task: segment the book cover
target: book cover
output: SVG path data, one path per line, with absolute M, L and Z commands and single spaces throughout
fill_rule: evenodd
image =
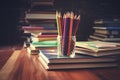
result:
M 99 41 L 77 41 L 75 44 L 76 47 L 80 47 L 83 48 L 88 49 L 94 52 L 102 51 L 111 50 L 112 49 L 113 50 L 120 49 L 120 43 L 109 42 Z
M 27 48 L 27 52 L 30 54 L 39 54 L 39 50 L 46 50 L 57 49 L 57 47 L 55 46 L 45 46 L 45 47 L 33 45 L 34 44 L 30 44 L 29 48 L 28 46 Z
M 65 63 L 63 64 L 70 63 L 89 63 L 93 62 L 91 63 L 102 62 L 113 62 L 117 60 L 115 57 L 109 57 L 111 56 L 107 57 L 108 56 L 102 57 L 97 57 L 84 55 L 80 54 L 82 55 L 76 54 L 75 55 L 73 58 L 71 58 L 67 56 L 58 56 L 57 51 L 57 49 L 52 49 L 50 50 L 38 50 L 40 51 L 39 56 L 40 57 L 44 59 L 47 64 L 60 64 Z
M 91 50 L 82 48 L 76 48 L 75 51 L 77 54 L 80 54 L 93 56 L 97 57 L 104 56 L 109 56 L 116 55 L 120 54 L 120 49 L 116 50 L 112 50 L 112 49 L 107 51 L 93 52 Z
M 95 60 L 95 57 L 94 57 L 79 55 L 79 57 L 75 58 L 67 58 L 69 57 L 58 58 L 57 56 L 53 56 L 54 53 L 55 55 L 54 51 L 55 53 L 54 49 L 53 51 L 50 51 L 51 53 L 46 54 L 46 52 L 45 53 L 42 51 L 46 51 L 45 50 L 41 50 L 40 49 L 39 57 L 40 58 L 38 58 L 43 67 L 48 70 L 63 69 L 73 69 L 88 68 L 97 68 L 110 67 L 114 67 L 118 66 L 118 64 L 115 58 L 109 58 L 111 57 L 107 58 L 103 57 L 99 58 L 97 56 Z M 49 51 L 50 50 L 46 50 L 48 52 L 49 52 Z
M 97 29 L 104 30 L 120 30 L 120 26 L 116 27 L 116 26 L 111 27 L 113 26 L 109 27 L 104 27 L 106 26 L 100 27 L 95 27 L 94 25 L 93 29 Z
M 109 23 L 120 23 L 120 19 L 116 18 L 110 18 L 112 19 L 108 18 L 110 19 L 102 18 L 104 19 L 97 19 L 93 22 L 96 24 Z
M 45 35 L 39 35 L 36 37 L 41 38 L 57 38 L 58 35 L 54 34 L 50 35 L 52 34 L 47 34 Z
M 84 41 L 82 42 L 76 42 L 76 52 L 80 54 L 90 55 L 95 56 L 102 56 L 109 55 L 120 54 L 119 51 L 120 53 L 120 44 L 118 43 L 110 42 L 96 41 L 85 41 L 87 42 Z
M 43 38 L 31 37 L 32 42 L 36 42 L 47 41 L 54 41 L 58 39 L 55 37 L 50 37 L 46 38 L 48 37 Z
M 90 35 L 89 38 L 92 38 L 90 39 L 96 40 L 108 42 L 120 42 L 120 38 L 119 37 L 115 38 L 102 38 L 94 35 Z
M 103 34 L 95 32 L 93 35 L 103 38 L 120 38 L 120 37 L 119 33 L 118 35 L 108 34 Z
M 57 45 L 57 41 L 55 40 L 53 41 L 39 41 L 33 42 L 30 44 L 37 45 Z
M 95 29 L 94 32 L 96 33 L 109 35 L 118 35 L 119 36 L 120 32 L 119 28 L 118 30 L 116 29 L 117 30 L 112 30 L 100 29 Z
M 52 13 L 48 12 L 43 12 L 35 13 L 29 12 L 28 14 L 27 12 L 25 17 L 27 20 L 34 19 L 56 19 L 56 15 L 53 11 Z

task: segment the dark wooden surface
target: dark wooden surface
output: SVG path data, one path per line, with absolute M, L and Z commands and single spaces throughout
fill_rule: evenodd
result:
M 26 52 L 26 49 L 22 49 L 20 50 L 12 55 L 11 54 L 12 58 L 13 59 L 9 59 L 8 58 L 9 62 L 6 62 L 7 66 L 3 66 L 3 67 L 0 71 L 0 80 L 120 80 L 120 68 L 110 68 L 88 69 L 84 69 L 68 70 L 56 70 L 48 71 L 44 69 L 38 59 L 38 55 L 31 55 Z M 17 54 L 19 55 L 16 55 Z

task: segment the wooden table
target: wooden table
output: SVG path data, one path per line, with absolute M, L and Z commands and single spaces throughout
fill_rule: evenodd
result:
M 0 80 L 120 80 L 120 68 L 102 68 L 100 69 L 101 68 L 93 69 L 85 69 L 69 70 L 56 70 L 48 71 L 44 69 L 38 59 L 38 55 L 31 55 L 26 52 L 26 49 L 21 49 L 23 50 L 18 50 L 14 51 L 14 52 L 3 67 L 0 71 Z

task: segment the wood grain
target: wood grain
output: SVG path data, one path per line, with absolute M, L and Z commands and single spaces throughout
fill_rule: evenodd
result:
M 19 54 L 19 55 L 15 61 L 15 62 L 13 65 L 13 61 L 11 66 L 10 62 L 6 64 L 10 64 L 10 65 L 7 66 L 7 68 L 8 70 L 10 66 L 12 70 L 8 71 L 10 70 L 5 71 L 7 72 L 7 75 L 2 75 L 7 78 L 5 79 L 8 80 L 117 80 L 118 77 L 118 80 L 120 79 L 119 73 L 120 75 L 120 69 L 116 68 L 112 68 L 96 69 L 85 69 L 69 70 L 55 70 L 49 71 L 45 70 L 41 64 L 38 59 L 38 55 L 31 55 L 26 52 L 26 49 L 22 49 L 20 53 Z M 1 78 L 0 80 L 2 80 Z
M 0 80 L 7 80 L 7 78 L 12 70 L 13 70 L 13 67 L 18 56 L 20 52 L 20 50 L 18 50 L 14 51 L 14 52 L 11 57 L 10 57 L 6 63 L 2 68 L 0 71 Z

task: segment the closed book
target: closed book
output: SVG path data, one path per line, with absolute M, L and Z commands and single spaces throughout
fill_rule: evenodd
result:
M 54 46 L 37 46 L 32 44 L 31 43 L 29 47 L 27 47 L 27 52 L 30 54 L 39 54 L 39 50 L 45 50 L 56 49 L 58 47 Z
M 56 19 L 56 15 L 55 12 L 46 12 L 43 11 L 39 12 L 30 12 L 26 13 L 25 17 L 27 20 L 36 19 Z
M 95 35 L 90 35 L 89 38 L 95 40 L 103 41 L 108 42 L 120 42 L 120 38 L 119 37 L 115 38 L 105 38 L 99 37 Z
M 107 26 L 105 27 L 112 26 L 120 26 L 120 20 L 118 19 L 97 19 L 99 20 L 95 20 L 94 23 L 96 26 Z
M 72 69 L 87 68 L 94 68 L 109 67 L 114 67 L 118 65 L 116 61 L 117 61 L 117 59 L 110 57 L 94 57 L 82 55 L 77 55 L 76 53 L 75 57 L 72 58 L 64 56 L 62 57 L 58 57 L 57 54 L 57 50 L 53 49 L 54 50 L 40 50 L 39 57 L 40 58 L 38 58 L 41 63 L 45 69 L 49 70 L 58 69 Z
M 53 41 L 36 41 L 31 43 L 31 44 L 36 45 L 55 45 L 56 46 L 57 45 L 57 41 L 55 40 Z
M 30 26 L 22 26 L 22 29 L 25 30 L 43 30 L 44 28 L 45 27 L 39 26 L 40 27 Z
M 95 29 L 94 32 L 97 33 L 101 34 L 114 35 L 119 35 L 120 34 L 120 30 L 105 30 Z
M 67 63 L 85 63 L 94 62 L 92 63 L 97 62 L 112 62 L 117 60 L 113 57 L 109 57 L 111 56 L 107 57 L 108 56 L 102 57 L 96 57 L 84 55 L 80 54 L 82 55 L 76 54 L 75 55 L 75 56 L 71 58 L 72 57 L 64 56 L 58 56 L 57 49 L 52 49 L 50 50 L 38 50 L 40 51 L 39 56 L 40 57 L 41 57 L 45 60 L 47 64 L 52 64 Z
M 94 32 L 96 33 L 92 34 L 101 38 L 120 38 L 120 37 L 119 33 L 118 35 L 108 34 L 103 34 Z
M 31 39 L 33 42 L 37 42 L 38 40 L 38 42 L 43 41 L 54 41 L 58 39 L 55 37 L 50 37 L 46 38 L 48 37 L 39 38 L 35 37 L 31 37 Z
M 110 18 L 112 19 L 108 18 L 110 19 L 106 18 L 101 18 L 103 19 L 97 19 L 93 22 L 96 24 L 109 23 L 120 23 L 120 20 L 117 18 Z
M 41 38 L 57 38 L 58 35 L 54 34 L 50 35 L 52 34 L 47 34 L 45 35 L 39 35 L 36 37 Z
M 120 30 L 120 26 L 116 27 L 117 26 L 109 27 L 104 27 L 106 26 L 100 27 L 94 27 L 96 26 L 92 27 L 95 29 L 106 30 Z
M 120 53 L 120 44 L 118 43 L 109 42 L 97 41 L 87 41 L 85 42 L 76 42 L 76 48 L 75 52 L 80 53 L 78 54 L 82 54 L 94 56 L 100 56 L 111 55 L 120 54 L 119 51 Z

